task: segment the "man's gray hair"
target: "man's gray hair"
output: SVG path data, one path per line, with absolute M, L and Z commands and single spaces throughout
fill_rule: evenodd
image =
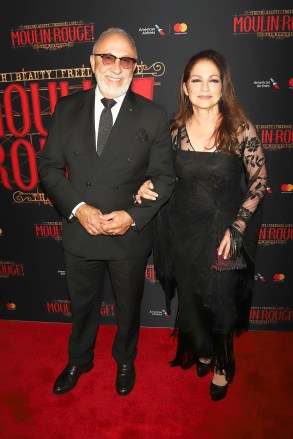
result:
M 137 51 L 134 39 L 124 30 L 120 28 L 116 28 L 112 27 L 113 28 L 110 28 L 101 33 L 99 37 L 96 41 L 93 47 L 93 52 L 92 52 L 94 55 L 97 46 L 102 39 L 106 36 L 110 34 L 119 34 L 127 38 L 132 46 L 135 52 L 135 56 L 137 57 Z

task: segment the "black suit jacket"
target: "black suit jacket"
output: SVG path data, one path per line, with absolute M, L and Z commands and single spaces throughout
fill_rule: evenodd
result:
M 48 135 L 41 157 L 39 168 L 40 181 L 44 189 L 52 198 L 55 205 L 63 217 L 63 247 L 71 253 L 88 258 L 101 259 L 117 259 L 141 257 L 150 253 L 152 244 L 152 219 L 159 209 L 169 198 L 173 189 L 175 176 L 172 160 L 172 150 L 169 126 L 165 109 L 157 104 L 129 90 L 125 97 L 106 145 L 100 158 L 96 152 L 94 112 L 95 104 L 95 88 L 61 98 L 56 105 Z M 122 236 L 89 235 L 76 219 L 72 223 L 69 219 L 73 208 L 82 201 L 99 209 L 105 214 L 115 210 L 126 210 L 136 223 L 136 230 L 130 229 Z M 146 178 L 151 178 L 159 195 L 156 202 L 144 201 L 142 205 L 133 204 L 133 196 Z

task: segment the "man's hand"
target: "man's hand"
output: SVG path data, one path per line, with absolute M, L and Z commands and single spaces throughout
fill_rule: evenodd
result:
M 77 210 L 75 214 L 80 223 L 90 235 L 98 235 L 102 234 L 104 235 L 108 234 L 102 229 L 100 222 L 100 215 L 102 215 L 102 212 L 98 209 L 86 204 L 82 204 Z
M 114 211 L 111 213 L 103 215 L 99 215 L 100 223 L 103 230 L 105 234 L 114 235 L 124 235 L 134 222 L 130 215 L 126 211 L 122 210 L 120 211 Z

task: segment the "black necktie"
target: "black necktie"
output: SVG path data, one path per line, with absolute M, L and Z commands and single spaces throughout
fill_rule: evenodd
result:
M 102 112 L 100 117 L 98 134 L 97 143 L 97 154 L 100 156 L 104 147 L 105 146 L 113 125 L 113 119 L 111 109 L 116 103 L 116 101 L 112 99 L 102 98 L 101 101 L 105 107 Z

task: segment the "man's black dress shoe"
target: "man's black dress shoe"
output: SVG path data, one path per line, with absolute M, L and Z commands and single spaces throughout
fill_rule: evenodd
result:
M 135 380 L 136 378 L 134 364 L 127 365 L 123 364 L 125 365 L 118 365 L 116 383 L 116 390 L 119 395 L 124 396 L 128 395 L 132 390 L 135 384 Z
M 59 376 L 55 382 L 53 389 L 53 393 L 57 395 L 66 393 L 73 389 L 76 385 L 80 376 L 84 373 L 89 372 L 93 367 L 93 361 L 80 366 L 70 365 L 72 364 L 68 363 L 65 368 Z
M 228 386 L 229 384 L 227 381 L 227 384 L 223 386 L 215 385 L 212 381 L 210 384 L 210 394 L 212 401 L 217 401 L 222 400 L 226 395 L 228 390 Z
M 199 377 L 203 377 L 207 375 L 210 372 L 211 368 L 211 363 L 204 363 L 198 360 L 197 360 L 195 364 L 196 364 L 196 369 L 198 378 Z

